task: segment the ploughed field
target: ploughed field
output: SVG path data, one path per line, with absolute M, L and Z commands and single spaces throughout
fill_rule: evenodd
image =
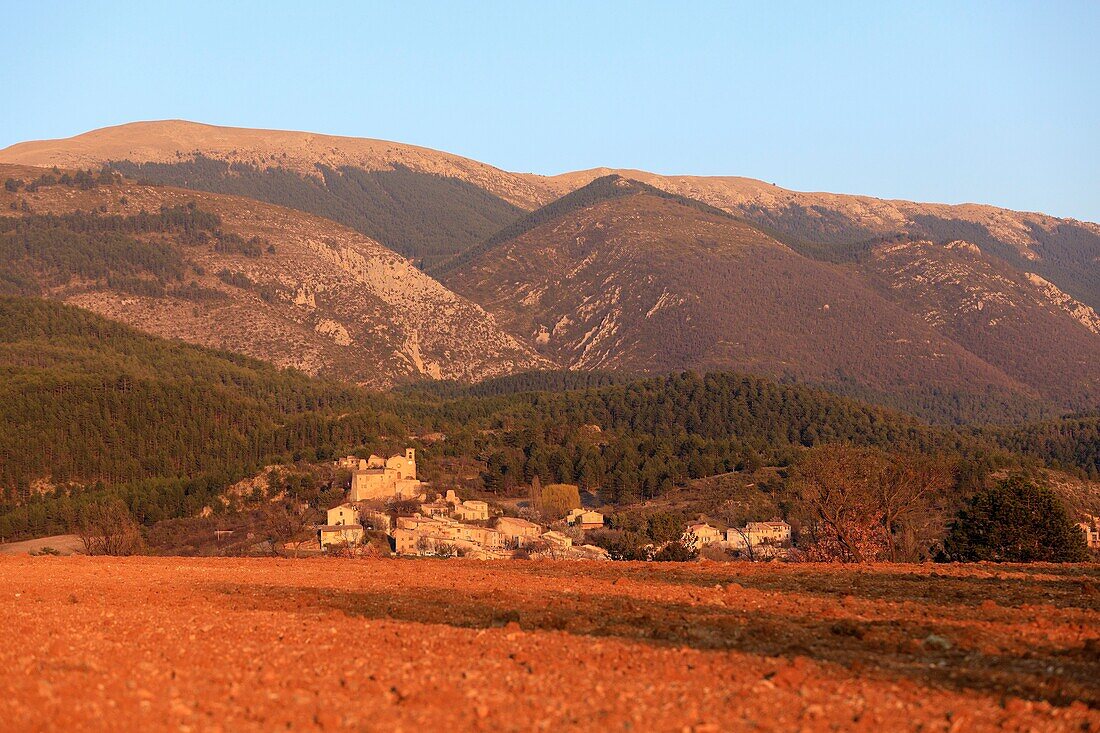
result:
M 7 730 L 259 730 L 292 729 L 413 730 L 827 730 L 981 730 L 1100 730 L 1100 566 L 1023 566 L 666 564 L 435 560 L 109 558 L 0 556 L 0 728 Z

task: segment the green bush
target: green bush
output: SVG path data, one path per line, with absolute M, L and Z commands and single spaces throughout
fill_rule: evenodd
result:
M 653 561 L 664 562 L 686 562 L 694 560 L 697 556 L 697 551 L 688 546 L 683 541 L 675 541 L 667 544 L 653 556 Z
M 561 519 L 572 509 L 581 506 L 578 485 L 572 484 L 556 483 L 558 484 L 549 484 L 542 488 L 538 503 L 538 510 L 546 519 Z
M 1083 535 L 1072 522 L 1065 507 L 1051 490 L 1020 476 L 1013 476 L 975 494 L 951 523 L 943 549 L 943 559 L 962 561 L 1027 562 L 1075 562 L 1085 560 L 1087 551 Z

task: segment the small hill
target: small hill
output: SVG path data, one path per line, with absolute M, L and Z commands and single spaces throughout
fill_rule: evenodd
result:
M 473 380 L 546 365 L 533 351 L 502 331 L 480 307 L 454 294 L 390 249 L 330 220 L 244 198 L 133 183 L 108 174 L 46 174 L 0 192 L 0 292 L 47 297 L 76 304 L 152 333 L 215 348 L 232 350 L 312 374 L 334 376 L 377 388 L 421 377 Z M 0 165 L 0 178 L 11 177 Z
M 975 395 L 992 390 L 1026 400 L 1036 396 L 1036 389 L 964 349 L 887 298 L 851 270 L 805 257 L 746 223 L 703 204 L 653 192 L 650 186 L 617 177 L 602 179 L 533 215 L 515 229 L 519 235 L 501 242 L 498 237 L 440 275 L 448 286 L 486 306 L 510 331 L 533 341 L 546 357 L 569 368 L 658 372 L 681 369 L 730 369 L 907 395 L 944 385 Z

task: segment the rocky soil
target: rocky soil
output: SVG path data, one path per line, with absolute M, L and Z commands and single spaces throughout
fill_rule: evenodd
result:
M 0 625 L 7 639 L 0 647 L 0 728 L 7 730 L 269 730 L 278 729 L 431 730 L 964 730 L 1097 730 L 1100 720 L 1100 566 L 877 566 L 871 567 L 601 564 L 534 562 L 28 557 L 0 557 Z

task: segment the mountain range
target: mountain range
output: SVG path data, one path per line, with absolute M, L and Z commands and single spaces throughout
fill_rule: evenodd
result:
M 176 253 L 177 269 L 159 274 L 129 263 L 125 273 L 102 268 L 95 277 L 13 245 L 17 227 L 5 224 L 0 280 L 10 290 L 65 300 L 145 330 L 377 387 L 424 377 L 469 381 L 542 367 L 656 373 L 687 369 L 731 369 L 817 384 L 945 420 L 1010 420 L 1096 410 L 1100 398 L 1100 225 L 983 205 L 928 204 L 825 193 L 801 193 L 745 178 L 665 176 L 639 171 L 597 169 L 554 176 L 514 173 L 450 154 L 398 143 L 293 132 L 234 129 L 169 120 L 121 125 L 62 140 L 22 143 L 0 151 L 0 177 L 17 181 L 0 193 L 3 214 L 28 228 L 54 226 L 43 218 L 80 212 L 120 218 L 187 205 L 218 218 L 198 245 L 176 230 L 137 235 Z M 104 182 L 85 188 L 72 184 L 74 171 L 93 170 Z M 70 183 L 29 183 L 69 172 Z M 163 281 L 142 291 L 132 280 Z

